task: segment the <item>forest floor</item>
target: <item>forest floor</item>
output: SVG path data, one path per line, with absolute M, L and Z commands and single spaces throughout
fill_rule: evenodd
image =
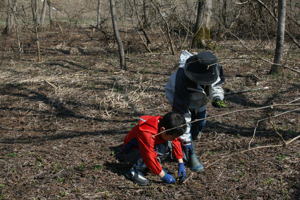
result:
M 24 53 L 21 59 L 17 58 L 17 42 L 11 37 L 1 37 L 0 46 L 0 199 L 164 199 L 300 199 L 300 139 L 290 141 L 299 136 L 300 112 L 299 108 L 300 86 L 299 74 L 286 68 L 278 75 L 269 75 L 271 65 L 258 59 L 237 41 L 222 41 L 213 53 L 217 56 L 225 71 L 226 81 L 223 86 L 227 108 L 217 109 L 208 104 L 207 124 L 200 140 L 195 142 L 195 151 L 206 171 L 200 174 L 194 173 L 187 167 L 187 180 L 182 184 L 167 185 L 149 171 L 146 176 L 152 183 L 148 186 L 139 186 L 126 179 L 125 175 L 132 166 L 115 159 L 125 136 L 131 128 L 137 124 L 140 115 L 163 115 L 172 110 L 165 97 L 164 88 L 170 75 L 175 71 L 180 51 L 173 55 L 166 53 L 150 53 L 136 52 L 127 54 L 127 71 L 121 70 L 115 44 L 108 44 L 94 39 L 83 34 L 58 41 L 55 33 L 41 34 L 41 42 L 42 62 L 36 62 L 36 45 L 31 45 L 29 41 L 23 40 Z M 289 52 L 285 54 L 286 66 L 299 71 L 300 58 L 298 49 L 288 46 Z M 263 42 L 259 45 L 251 44 L 258 49 L 256 53 L 265 59 L 272 61 L 275 47 Z M 166 161 L 163 165 L 176 175 L 178 171 L 176 162 Z

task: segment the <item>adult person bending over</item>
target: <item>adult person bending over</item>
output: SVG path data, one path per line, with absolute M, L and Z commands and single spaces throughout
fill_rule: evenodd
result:
M 194 55 L 185 50 L 180 56 L 179 67 L 169 78 L 169 80 L 165 88 L 167 98 L 172 107 L 173 112 L 178 112 L 183 114 L 187 123 L 198 119 L 202 119 L 206 117 L 206 106 L 209 101 L 211 101 L 213 106 L 218 108 L 227 106 L 223 103 L 224 96 L 224 92 L 221 86 L 225 81 L 225 75 L 222 66 L 218 62 L 216 56 L 209 52 L 204 51 Z M 185 133 L 180 137 L 184 141 L 183 146 L 184 161 L 188 164 L 192 171 L 201 173 L 205 170 L 195 154 L 193 142 L 195 140 L 200 139 L 202 130 L 206 124 L 206 120 L 199 120 L 199 121 L 189 124 Z

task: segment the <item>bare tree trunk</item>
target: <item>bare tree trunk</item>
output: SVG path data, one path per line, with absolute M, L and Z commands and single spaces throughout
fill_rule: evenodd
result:
M 284 44 L 285 23 L 286 9 L 286 0 L 278 0 L 278 20 L 277 33 L 276 48 L 275 52 L 274 63 L 271 68 L 270 73 L 272 74 L 276 73 L 280 73 L 281 69 L 281 63 L 283 58 Z
M 146 28 L 150 27 L 148 16 L 148 12 L 146 0 L 143 0 L 143 14 L 144 12 L 143 19 L 143 27 Z
M 221 13 L 223 23 L 226 28 L 227 28 L 227 24 L 226 26 L 227 22 L 227 0 L 223 0 L 223 3 Z
M 12 10 L 10 5 L 10 1 L 8 0 L 7 9 L 7 13 L 6 26 L 3 31 L 2 34 L 6 34 L 7 35 L 12 34 L 13 30 L 14 22 L 13 16 L 13 12 L 14 10 L 15 12 L 17 3 L 15 0 L 13 7 L 13 11 Z
M 119 30 L 118 30 L 116 14 L 115 9 L 115 5 L 114 0 L 110 0 L 110 4 L 112 20 L 113 27 L 115 36 L 117 41 L 119 53 L 120 59 L 120 65 L 121 69 L 127 70 L 126 67 L 126 63 L 124 50 L 121 37 L 120 36 Z
M 40 24 L 40 20 L 39 7 L 39 0 L 31 0 L 31 6 L 32 10 L 33 20 L 36 25 L 39 25 Z
M 38 28 L 40 24 L 39 9 L 39 0 L 31 0 L 31 5 L 33 17 L 34 25 L 34 30 L 36 37 L 37 51 L 38 57 L 37 61 L 40 62 L 41 60 L 40 53 L 40 49 L 39 34 L 38 35 L 39 28 Z
M 36 18 L 35 6 L 36 8 L 35 4 L 35 0 L 31 0 L 31 7 L 33 20 L 34 22 Z
M 98 0 L 98 4 L 97 15 L 97 26 L 95 26 L 99 29 L 100 28 L 101 20 L 100 16 L 101 8 L 101 0 Z
M 18 47 L 19 58 L 21 58 L 22 54 L 22 50 L 21 45 L 19 34 L 17 20 L 15 13 L 17 4 L 17 0 L 14 0 L 13 5 L 11 4 L 10 0 L 8 0 L 8 5 L 9 3 L 8 7 L 9 6 L 13 15 L 14 20 L 15 22 L 14 26 L 16 34 L 17 39 Z
M 52 4 L 51 0 L 47 0 L 47 2 L 49 9 L 49 14 L 50 28 L 54 27 L 53 26 L 53 22 L 52 11 Z
M 38 57 L 37 62 L 41 62 L 41 57 L 40 48 L 39 35 L 38 30 L 38 26 L 36 26 L 35 30 L 36 36 L 37 50 Z
M 198 7 L 196 25 L 194 31 L 194 36 L 192 42 L 192 48 L 201 48 L 208 47 L 211 38 L 210 35 L 210 20 L 212 12 L 212 0 L 198 0 Z
M 269 13 L 276 21 L 278 24 L 278 20 L 273 12 L 260 0 L 257 0 Z M 285 32 L 290 39 L 300 48 L 300 45 L 297 41 L 289 32 L 290 31 L 285 30 Z
M 45 0 L 43 2 L 42 12 L 41 19 L 41 23 L 40 21 L 42 27 L 43 25 L 44 27 L 44 22 L 46 13 L 47 1 Z

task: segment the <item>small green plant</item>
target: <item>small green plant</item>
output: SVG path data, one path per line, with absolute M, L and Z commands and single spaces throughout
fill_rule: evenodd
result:
M 280 73 L 274 73 L 273 75 L 274 79 L 281 77 L 282 77 L 282 74 Z
M 42 162 L 42 158 L 41 154 L 39 154 L 37 160 L 40 162 Z
M 274 179 L 270 178 L 267 179 L 269 180 L 264 181 L 264 185 L 272 185 L 274 181 Z
M 234 177 L 232 180 L 235 182 L 236 182 L 240 179 L 238 177 Z
M 100 164 L 96 164 L 98 165 L 95 165 L 94 169 L 96 170 L 104 168 L 102 167 L 104 166 Z
M 63 177 L 57 177 L 56 180 L 58 182 L 64 182 L 65 178 Z
M 220 101 L 215 101 L 216 104 L 221 107 L 226 108 L 227 108 L 227 105 L 225 104 L 226 100 L 218 100 Z
M 95 84 L 94 83 L 90 83 L 89 86 L 90 89 L 94 89 L 95 88 Z
M 84 163 L 80 165 L 78 169 L 82 171 L 84 169 L 85 165 Z
M 58 168 L 57 170 L 57 166 L 54 162 L 53 164 L 54 172 L 57 172 Z
M 275 157 L 280 161 L 281 161 L 287 158 L 287 157 L 289 157 L 284 154 L 280 154 Z
M 108 198 L 109 197 L 109 193 L 105 188 L 105 198 Z
M 61 197 L 65 197 L 66 196 L 66 192 L 62 191 L 60 191 L 60 195 Z
M 15 152 L 11 153 L 6 156 L 14 157 L 17 157 L 17 153 Z
M 288 195 L 289 193 L 289 191 L 287 190 L 285 190 L 281 188 L 280 190 L 283 195 Z

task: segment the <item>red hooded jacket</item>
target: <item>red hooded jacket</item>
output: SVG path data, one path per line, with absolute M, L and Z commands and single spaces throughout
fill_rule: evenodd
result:
M 162 170 L 161 166 L 157 159 L 157 154 L 154 149 L 154 146 L 160 144 L 167 142 L 159 135 L 151 138 L 151 136 L 157 134 L 159 131 L 158 127 L 159 121 L 163 117 L 159 116 L 153 116 L 147 115 L 140 117 L 139 124 L 134 127 L 127 135 L 124 140 L 124 143 L 122 148 L 124 153 L 128 153 L 138 148 L 139 148 L 142 158 L 147 167 L 155 174 L 159 174 Z M 173 145 L 173 155 L 175 159 L 179 159 L 183 158 L 181 144 L 178 137 L 172 141 Z

